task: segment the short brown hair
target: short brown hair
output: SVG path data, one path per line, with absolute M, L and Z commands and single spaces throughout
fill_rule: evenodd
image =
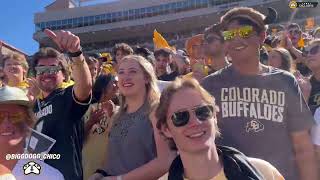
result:
M 112 50 L 113 55 L 115 56 L 118 50 L 119 50 L 123 51 L 126 55 L 130 55 L 133 54 L 133 50 L 128 44 L 124 43 L 118 43 L 120 44 L 116 44 Z
M 224 40 L 221 28 L 221 24 L 215 24 L 213 25 L 212 25 L 208 27 L 204 30 L 204 39 L 206 40 L 210 34 L 214 34 L 218 36 L 220 38 L 221 38 L 222 43 Z
M 66 80 L 68 80 L 70 76 L 70 70 L 69 65 L 64 55 L 55 49 L 51 47 L 43 47 L 45 48 L 40 48 L 40 50 L 34 54 L 33 58 L 32 67 L 33 69 L 37 66 L 40 59 L 55 58 L 59 61 L 59 65 L 62 67 L 62 71 L 64 75 Z
M 235 20 L 243 20 L 245 19 L 250 21 L 252 23 L 247 25 L 251 25 L 251 24 L 255 27 L 257 32 L 259 33 L 263 31 L 265 32 L 267 30 L 267 26 L 265 25 L 264 20 L 267 17 L 258 11 L 252 8 L 246 7 L 238 7 L 230 10 L 224 15 L 221 17 L 220 21 L 222 24 L 224 29 L 225 29 L 227 25 L 231 22 Z
M 206 103 L 211 104 L 214 106 L 214 113 L 219 111 L 219 109 L 215 104 L 215 98 L 209 94 L 206 90 L 201 87 L 198 81 L 192 78 L 178 78 L 170 84 L 161 94 L 160 101 L 156 109 L 155 114 L 157 121 L 156 127 L 160 130 L 161 135 L 165 137 L 168 142 L 169 144 L 170 149 L 175 150 L 177 150 L 176 144 L 174 142 L 172 138 L 168 138 L 164 136 L 164 135 L 161 130 L 163 126 L 167 126 L 167 118 L 168 109 L 172 99 L 173 95 L 182 89 L 189 88 L 193 89 L 199 92 Z M 215 122 L 215 126 L 217 130 L 217 136 L 221 134 L 220 133 L 217 126 L 217 122 Z
M 2 67 L 4 67 L 6 61 L 11 59 L 16 60 L 20 62 L 21 62 L 22 67 L 27 71 L 29 68 L 29 66 L 25 56 L 21 54 L 11 52 L 11 53 L 8 54 L 3 56 L 4 57 L 2 57 L 0 62 Z

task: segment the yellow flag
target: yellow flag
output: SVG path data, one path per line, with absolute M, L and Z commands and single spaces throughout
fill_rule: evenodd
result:
M 158 30 L 154 30 L 153 36 L 154 48 L 156 49 L 167 48 L 172 49 L 169 45 L 167 41 L 165 40 L 161 34 L 156 31 Z
M 304 42 L 304 38 L 303 40 L 302 36 L 298 42 L 298 47 L 302 48 L 303 46 L 304 48 L 305 43 Z

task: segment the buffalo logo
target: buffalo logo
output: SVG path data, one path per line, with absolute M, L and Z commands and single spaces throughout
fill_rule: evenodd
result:
M 260 122 L 258 120 L 254 119 L 247 123 L 246 127 L 246 131 L 249 132 L 256 132 L 263 131 L 264 129 L 264 125 Z
M 26 175 L 33 174 L 38 175 L 40 174 L 41 166 L 38 164 L 32 161 L 29 162 L 23 166 L 24 174 Z

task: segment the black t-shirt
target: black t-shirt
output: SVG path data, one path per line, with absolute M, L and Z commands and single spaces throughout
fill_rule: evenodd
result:
M 310 80 L 311 86 L 312 86 L 310 96 L 308 102 L 309 107 L 313 114 L 314 114 L 316 110 L 320 105 L 320 81 L 318 81 L 313 75 Z
M 159 80 L 166 81 L 174 81 L 177 76 L 178 78 L 179 74 L 177 71 L 175 71 L 169 74 L 165 74 L 158 77 Z
M 56 141 L 49 153 L 52 154 L 60 154 L 60 160 L 45 160 L 46 163 L 59 170 L 64 176 L 66 180 L 83 180 L 82 159 L 81 154 L 83 145 L 84 125 L 82 118 L 89 106 L 87 105 L 79 105 L 73 98 L 72 92 L 73 86 L 71 86 L 65 89 L 57 89 L 50 94 L 49 96 L 42 100 L 38 100 L 34 107 L 34 111 L 38 119 L 35 128 L 38 131 L 56 140 Z

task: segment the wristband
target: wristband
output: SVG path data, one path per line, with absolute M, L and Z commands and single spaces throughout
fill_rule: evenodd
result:
M 82 51 L 82 47 L 80 47 L 79 51 L 71 53 L 72 52 L 68 52 L 68 56 L 72 58 L 73 57 L 79 57 L 83 52 Z
M 98 173 L 104 176 L 104 177 L 108 176 L 108 173 L 105 171 L 101 169 L 98 169 L 94 172 L 97 173 Z

